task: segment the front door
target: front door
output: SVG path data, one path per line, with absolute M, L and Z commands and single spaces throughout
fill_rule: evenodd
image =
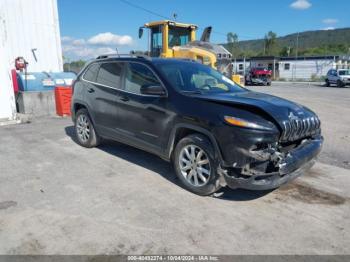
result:
M 329 82 L 333 84 L 337 82 L 337 71 L 335 70 L 331 70 L 329 75 L 328 78 Z
M 125 65 L 124 88 L 124 92 L 120 94 L 118 109 L 119 107 L 118 115 L 119 125 L 122 132 L 129 137 L 130 141 L 135 143 L 152 151 L 158 151 L 163 148 L 166 141 L 164 134 L 169 125 L 167 125 L 170 115 L 166 108 L 167 97 L 141 94 L 140 89 L 143 85 L 162 85 L 153 71 L 147 66 L 141 63 L 135 62 L 130 62 Z

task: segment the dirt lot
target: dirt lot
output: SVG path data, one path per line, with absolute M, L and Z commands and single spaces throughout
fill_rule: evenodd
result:
M 284 85 L 266 88 L 256 87 L 252 89 L 279 95 L 307 105 L 321 116 L 326 143 L 319 162 L 308 174 L 277 190 L 266 192 L 257 192 L 224 189 L 219 197 L 199 197 L 182 189 L 174 175 L 171 165 L 152 155 L 124 145 L 113 143 L 93 149 L 86 149 L 79 146 L 72 139 L 72 124 L 70 119 L 52 118 L 36 120 L 29 124 L 0 127 L 0 254 L 162 254 L 166 253 L 177 254 L 350 254 L 350 172 L 349 168 L 350 150 L 350 89 L 345 89 Z

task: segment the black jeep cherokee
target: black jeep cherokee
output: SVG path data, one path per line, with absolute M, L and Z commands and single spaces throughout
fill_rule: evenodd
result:
M 129 56 L 100 56 L 86 66 L 78 76 L 74 84 L 72 104 L 72 116 L 78 141 L 82 146 L 91 147 L 98 145 L 102 138 L 116 140 L 155 154 L 173 163 L 177 175 L 187 189 L 200 195 L 208 195 L 227 185 L 232 188 L 243 188 L 257 190 L 263 190 L 275 188 L 297 177 L 312 166 L 321 149 L 323 141 L 321 134 L 320 121 L 316 114 L 304 106 L 274 96 L 253 92 L 236 85 L 232 81 L 211 68 L 193 61 Z

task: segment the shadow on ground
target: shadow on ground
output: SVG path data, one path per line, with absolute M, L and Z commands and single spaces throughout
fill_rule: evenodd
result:
M 182 184 L 176 176 L 171 163 L 167 162 L 152 154 L 124 144 L 113 141 L 106 140 L 97 148 L 103 151 L 117 157 L 152 171 L 160 175 L 164 178 L 176 185 L 183 188 Z M 274 190 L 264 191 L 253 191 L 241 189 L 235 189 L 235 190 L 225 187 L 220 190 L 216 193 L 214 197 L 218 199 L 224 200 L 239 201 L 248 201 L 257 199 L 262 197 L 268 194 Z M 77 144 L 77 139 L 75 135 L 74 126 L 66 126 L 65 129 L 65 133 Z

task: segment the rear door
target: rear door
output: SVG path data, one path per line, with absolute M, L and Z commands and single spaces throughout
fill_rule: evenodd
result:
M 168 124 L 170 113 L 167 109 L 167 97 L 154 95 L 145 95 L 141 94 L 140 89 L 143 85 L 161 85 L 164 87 L 156 75 L 149 66 L 138 62 L 129 62 L 125 64 L 124 85 L 124 92 L 120 94 L 118 109 L 119 107 L 118 116 L 120 132 L 128 137 L 129 141 L 137 145 L 150 151 L 156 151 L 163 150 L 167 140 L 164 136 L 165 131 L 168 127 L 167 122 Z
M 123 63 L 111 61 L 113 62 L 104 62 L 98 63 L 99 67 L 95 79 L 90 80 L 83 78 L 88 82 L 87 91 L 85 97 L 88 102 L 90 111 L 93 116 L 94 123 L 98 132 L 103 136 L 112 137 L 114 136 L 114 130 L 117 126 L 117 98 L 121 88 L 122 83 L 121 78 L 123 67 Z

